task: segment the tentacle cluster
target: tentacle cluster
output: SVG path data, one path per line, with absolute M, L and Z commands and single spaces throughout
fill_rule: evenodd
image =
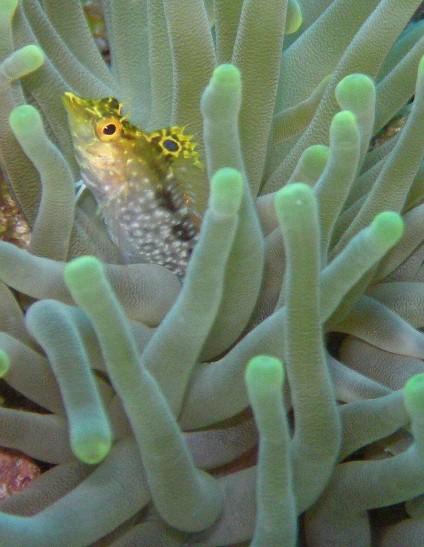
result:
M 111 49 L 111 68 L 104 63 L 89 32 L 80 2 L 57 0 L 5 0 L 0 3 L 0 158 L 13 193 L 33 229 L 29 251 L 0 241 L 0 374 L 9 385 L 46 411 L 0 408 L 0 444 L 54 465 L 28 488 L 0 505 L 0 543 L 8 546 L 171 545 L 228 545 L 249 541 L 255 546 L 295 546 L 302 536 L 305 547 L 420 545 L 424 532 L 424 319 L 423 159 L 424 155 L 424 24 L 409 22 L 420 0 L 276 0 L 272 2 L 212 0 L 106 0 L 102 1 Z M 74 190 L 79 177 L 60 97 L 68 90 L 85 97 L 117 96 L 130 120 L 149 129 L 189 125 L 204 159 L 210 182 L 209 203 L 183 285 L 172 273 L 155 264 L 120 264 L 118 248 L 110 241 L 89 193 L 75 203 Z M 375 134 L 399 112 L 407 118 L 401 132 L 381 145 L 370 149 Z M 377 526 L 368 511 L 403 503 L 405 513 Z M 25 315 L 16 292 L 32 298 Z M 242 463 L 257 444 L 258 460 Z

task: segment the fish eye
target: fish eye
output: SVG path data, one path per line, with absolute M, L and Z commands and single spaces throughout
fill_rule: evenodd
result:
M 167 151 L 172 152 L 176 152 L 180 150 L 180 144 L 176 141 L 172 139 L 167 139 L 162 142 L 163 146 Z
M 116 125 L 113 123 L 111 123 L 103 127 L 103 131 L 102 129 L 104 135 L 113 135 L 116 131 Z
M 96 133 L 99 139 L 104 142 L 113 141 L 121 135 L 122 130 L 122 126 L 121 122 L 117 119 L 111 118 L 103 119 L 97 122 L 96 127 Z

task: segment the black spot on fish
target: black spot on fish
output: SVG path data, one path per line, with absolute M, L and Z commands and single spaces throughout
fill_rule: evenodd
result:
M 176 225 L 172 227 L 172 231 L 174 235 L 178 239 L 182 241 L 189 241 L 193 239 L 196 235 L 196 231 L 190 218 L 186 217 L 186 218 Z
M 170 212 L 174 213 L 178 211 L 181 206 L 181 198 L 178 197 L 175 191 L 171 188 L 162 188 L 156 191 L 155 196 L 156 201 L 158 206 L 163 208 Z

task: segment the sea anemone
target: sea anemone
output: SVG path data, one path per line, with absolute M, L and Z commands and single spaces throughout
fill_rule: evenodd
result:
M 0 408 L 0 444 L 52 465 L 30 486 L 1 504 L 0 543 L 9 546 L 232 545 L 250 540 L 253 546 L 419 546 L 424 536 L 424 342 L 423 286 L 424 24 L 410 21 L 420 0 L 273 0 L 265 3 L 252 0 L 106 0 L 102 1 L 111 53 L 111 68 L 101 58 L 78 0 L 3 0 L 0 5 L 0 158 L 13 195 L 31 226 L 31 243 L 28 251 L 0 241 L 0 371 L 6 383 L 34 404 L 31 409 Z M 198 143 L 210 184 L 208 207 L 183 281 L 159 264 L 124 264 L 119 247 L 111 241 L 93 196 L 88 191 L 74 199 L 80 175 L 61 98 L 67 90 L 88 98 L 117 97 L 132 123 L 147 130 L 187 125 Z M 402 129 L 381 144 L 375 137 L 396 115 L 405 120 Z M 244 457 L 258 444 L 257 460 Z

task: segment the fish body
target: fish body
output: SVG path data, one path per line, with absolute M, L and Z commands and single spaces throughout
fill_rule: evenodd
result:
M 180 276 L 184 275 L 187 263 L 198 236 L 202 215 L 206 207 L 207 197 L 207 186 L 205 173 L 191 137 L 185 134 L 183 128 L 177 126 L 146 132 L 133 125 L 121 114 L 122 106 L 115 98 L 85 99 L 67 91 L 63 100 L 67 112 L 76 157 L 84 184 L 93 193 L 106 224 L 110 236 L 128 262 L 145 262 L 163 265 Z

